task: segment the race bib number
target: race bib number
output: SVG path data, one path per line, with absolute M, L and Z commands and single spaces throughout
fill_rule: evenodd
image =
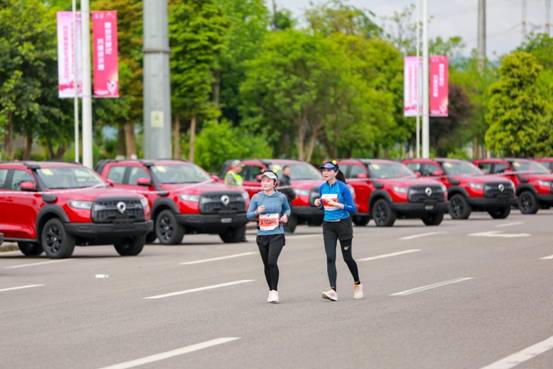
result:
M 321 200 L 323 204 L 325 210 L 330 211 L 340 210 L 338 209 L 340 208 L 333 206 L 329 205 L 329 200 L 332 200 L 336 202 L 338 201 L 338 195 L 336 194 L 324 194 L 323 196 L 322 194 Z
M 275 214 L 263 214 L 259 216 L 259 226 L 261 231 L 271 231 L 277 228 L 280 224 L 280 217 L 278 213 L 273 213 Z

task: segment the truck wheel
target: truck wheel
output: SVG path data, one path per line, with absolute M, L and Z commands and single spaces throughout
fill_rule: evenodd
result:
M 506 206 L 508 207 L 494 209 L 489 211 L 488 212 L 492 218 L 497 219 L 503 219 L 507 218 L 510 214 L 511 210 L 511 208 L 510 206 Z
M 291 214 L 287 222 L 284 227 L 286 233 L 290 233 L 290 234 L 294 233 L 298 224 L 298 220 L 296 216 Z
M 117 252 L 122 256 L 135 256 L 141 253 L 145 244 L 145 236 L 138 236 L 140 237 L 128 238 L 115 242 L 114 246 Z
M 539 205 L 535 195 L 530 191 L 523 191 L 518 197 L 518 206 L 522 214 L 536 214 L 539 209 Z
M 183 227 L 178 223 L 174 213 L 170 210 L 167 209 L 162 211 L 158 216 L 155 221 L 155 232 L 157 237 L 161 244 L 167 245 L 171 245 L 180 244 L 184 236 L 185 231 Z
M 67 233 L 63 224 L 59 219 L 53 218 L 46 222 L 41 233 L 41 244 L 47 256 L 53 259 L 60 259 L 70 257 L 74 251 L 75 245 L 75 240 L 71 235 Z
M 451 197 L 450 201 L 450 205 L 449 212 L 452 219 L 460 220 L 461 219 L 468 219 L 471 213 L 471 208 L 466 199 L 462 194 L 456 194 Z
M 26 256 L 37 256 L 43 253 L 44 249 L 43 248 L 39 243 L 29 242 L 18 242 L 18 246 L 21 252 Z
M 228 243 L 232 243 L 245 242 L 246 240 L 246 226 L 244 225 L 237 228 L 228 228 L 225 232 L 220 234 L 220 237 L 223 242 Z
M 424 224 L 428 226 L 437 226 L 441 224 L 443 220 L 444 216 L 444 212 L 439 212 L 437 213 L 432 213 L 428 214 L 421 218 Z
M 369 223 L 370 219 L 370 217 L 368 216 L 361 216 L 355 215 L 357 216 L 353 216 L 353 223 L 357 226 L 365 226 Z
M 391 207 L 390 203 L 384 199 L 379 199 L 374 203 L 372 210 L 372 217 L 375 221 L 376 226 L 381 227 L 387 227 L 392 226 L 395 222 L 397 216 L 395 212 Z
M 146 243 L 149 244 L 154 243 L 157 238 L 155 231 L 152 231 L 146 235 Z

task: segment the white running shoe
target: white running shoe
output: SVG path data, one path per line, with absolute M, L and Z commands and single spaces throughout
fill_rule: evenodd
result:
M 332 301 L 336 301 L 338 300 L 338 296 L 336 291 L 332 289 L 330 289 L 330 290 L 322 292 L 322 297 L 323 299 L 327 299 Z
M 279 298 L 278 291 L 274 290 L 271 290 L 269 293 L 267 301 L 269 303 L 278 304 L 279 302 Z
M 363 290 L 363 284 L 354 284 L 353 288 L 354 296 L 353 294 L 354 299 L 361 299 L 364 297 Z

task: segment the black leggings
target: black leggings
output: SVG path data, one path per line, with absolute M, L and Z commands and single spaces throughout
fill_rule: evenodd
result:
M 336 264 L 336 253 L 337 241 L 340 240 L 340 244 L 344 261 L 345 261 L 353 277 L 355 283 L 360 283 L 357 265 L 352 255 L 352 245 L 353 231 L 351 217 L 337 222 L 323 222 L 323 235 L 327 260 L 327 271 L 331 288 L 336 290 L 336 281 L 337 277 Z
M 264 273 L 270 290 L 278 290 L 279 271 L 277 263 L 280 254 L 285 244 L 285 238 L 283 233 L 278 235 L 262 236 L 257 236 L 257 243 L 264 266 Z

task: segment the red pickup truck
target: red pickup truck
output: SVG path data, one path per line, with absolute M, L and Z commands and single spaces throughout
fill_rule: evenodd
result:
M 322 175 L 315 167 L 308 163 L 302 161 L 278 159 L 268 159 L 264 160 L 245 160 L 241 161 L 243 168 L 241 175 L 244 181 L 243 185 L 250 195 L 250 197 L 261 190 L 260 179 L 260 174 L 265 170 L 269 169 L 275 171 L 279 176 L 284 166 L 289 166 L 291 170 L 291 186 L 296 196 L 291 203 L 292 213 L 286 226 L 287 231 L 293 233 L 297 225 L 305 223 L 317 226 L 322 224 L 323 218 L 323 213 L 321 209 L 313 206 L 314 199 L 319 196 L 319 188 L 323 181 Z M 221 174 L 222 179 L 226 172 L 231 161 L 227 161 L 223 167 Z
M 547 168 L 537 161 L 526 159 L 506 158 L 508 159 L 489 159 L 475 160 L 474 163 L 484 171 L 493 174 L 499 175 L 513 182 L 515 186 L 518 200 L 518 207 L 522 214 L 534 214 L 538 212 L 539 208 L 547 208 L 553 206 L 553 176 Z
M 152 222 L 150 218 L 150 208 L 146 199 L 139 194 L 116 190 L 110 187 L 92 170 L 73 163 L 45 162 L 0 162 L 0 230 L 4 235 L 6 241 L 17 242 L 22 253 L 27 256 L 36 256 L 45 252 L 49 258 L 65 258 L 71 256 L 76 245 L 114 244 L 116 250 L 120 255 L 129 256 L 138 255 L 143 249 L 146 234 L 152 231 Z
M 419 178 L 409 169 L 401 163 L 388 160 L 360 159 L 340 159 L 338 163 L 346 178 L 348 183 L 355 191 L 355 198 L 358 213 L 352 218 L 357 226 L 367 225 L 371 217 L 377 226 L 392 226 L 397 218 L 419 218 L 427 225 L 440 225 L 448 208 L 446 188 L 440 182 L 425 178 Z
M 513 183 L 509 180 L 498 176 L 486 175 L 470 162 L 455 159 L 440 158 L 436 159 L 411 159 L 403 161 L 409 168 L 424 177 L 428 177 L 438 180 L 447 187 L 448 193 L 450 216 L 454 219 L 468 219 L 472 211 L 487 211 L 492 218 L 499 219 L 507 218 L 511 212 L 511 207 L 515 200 Z
M 245 236 L 247 219 L 246 214 L 249 198 L 248 194 L 240 188 L 226 186 L 210 176 L 201 168 L 190 162 L 178 160 L 106 160 L 100 162 L 96 169 L 104 179 L 111 182 L 113 186 L 131 193 L 139 193 L 147 198 L 152 209 L 152 218 L 154 222 L 154 231 L 148 235 L 147 242 L 153 242 L 156 238 L 163 244 L 179 244 L 186 233 L 201 233 L 218 234 L 225 244 L 246 241 Z

